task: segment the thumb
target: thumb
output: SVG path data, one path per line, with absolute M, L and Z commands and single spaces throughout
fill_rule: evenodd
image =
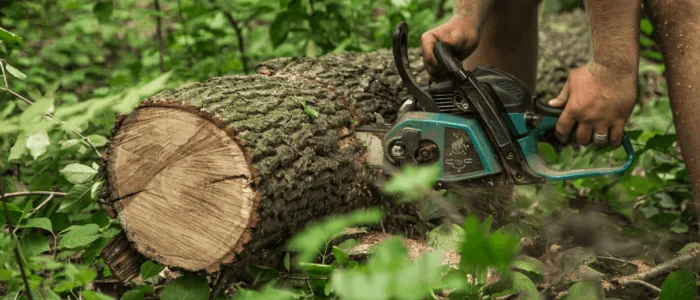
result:
M 557 97 L 548 101 L 548 105 L 552 107 L 564 107 L 566 104 L 568 100 L 569 96 L 569 81 L 567 80 L 560 93 Z

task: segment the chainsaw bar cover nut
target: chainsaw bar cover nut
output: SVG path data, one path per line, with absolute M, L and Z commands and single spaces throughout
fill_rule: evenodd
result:
M 405 153 L 404 147 L 399 145 L 394 145 L 391 149 L 391 153 L 392 157 L 399 158 L 400 158 L 404 157 Z

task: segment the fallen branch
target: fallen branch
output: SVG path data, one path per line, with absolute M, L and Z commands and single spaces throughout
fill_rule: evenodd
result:
M 607 281 L 612 284 L 605 285 L 611 287 L 617 285 L 622 286 L 632 284 L 632 283 L 645 285 L 652 289 L 659 289 L 645 281 L 655 278 L 662 273 L 669 272 L 682 267 L 698 257 L 700 253 L 700 247 L 696 247 L 687 254 L 670 260 L 663 263 L 646 271 L 630 275 L 614 278 Z
M 661 289 L 647 282 L 641 280 L 637 280 L 631 279 L 632 280 L 627 280 L 626 283 L 635 283 L 646 286 L 647 287 L 652 290 L 656 291 L 657 293 L 661 292 Z

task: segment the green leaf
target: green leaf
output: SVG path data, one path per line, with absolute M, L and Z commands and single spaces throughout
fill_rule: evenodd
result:
M 539 300 L 538 291 L 536 286 L 530 279 L 530 278 L 523 274 L 516 272 L 512 273 L 513 288 L 517 289 L 521 296 L 517 299 L 526 300 Z
M 290 30 L 288 19 L 289 14 L 286 12 L 280 12 L 275 18 L 272 22 L 269 27 L 269 36 L 272 43 L 275 48 L 282 44 L 286 40 Z
M 29 257 L 37 255 L 51 250 L 48 239 L 42 234 L 38 232 L 32 232 L 20 238 L 20 246 L 25 257 Z
M 99 232 L 99 226 L 95 224 L 87 224 L 82 226 L 76 225 L 70 227 L 64 231 L 68 233 L 65 233 L 59 242 L 59 248 L 64 249 L 71 249 L 88 245 L 100 237 Z
M 96 278 L 96 274 L 97 275 L 95 271 L 91 269 L 82 269 L 77 272 L 74 277 L 75 281 L 79 283 L 80 285 L 84 285 L 92 281 Z
M 142 280 L 146 280 L 158 275 L 165 267 L 156 263 L 152 261 L 148 260 L 141 265 L 140 270 Z
M 67 180 L 71 183 L 75 184 L 79 184 L 84 183 L 89 181 L 97 174 L 97 170 L 94 169 L 88 166 L 77 163 L 73 163 L 68 165 L 62 169 L 60 171 Z
M 482 272 L 487 267 L 493 267 L 500 271 L 504 271 L 511 263 L 516 254 L 519 243 L 519 239 L 515 236 L 499 231 L 493 233 L 489 235 L 479 223 L 475 216 L 468 216 L 463 227 L 465 231 L 465 240 L 461 246 L 461 253 L 466 253 L 470 255 L 462 255 L 459 266 L 464 271 L 469 274 L 476 274 L 484 277 L 486 274 Z
M 532 257 L 526 256 L 520 256 L 511 264 L 511 268 L 520 271 L 530 273 L 537 276 L 536 277 L 537 280 L 531 277 L 532 281 L 537 281 L 544 278 L 544 268 L 543 264 L 539 260 Z
M 163 89 L 172 74 L 171 71 L 163 74 L 143 85 L 137 88 L 128 90 L 123 96 L 114 98 L 115 103 L 112 108 L 114 110 L 121 113 L 130 113 L 137 104 L 140 103 L 143 98 L 150 96 Z
M 300 299 L 301 295 L 285 290 L 275 288 L 271 285 L 267 285 L 259 291 L 251 290 L 247 290 L 243 288 L 238 288 L 235 295 L 233 299 L 238 300 L 285 300 Z
M 320 114 L 320 113 L 311 107 L 312 106 L 307 105 L 306 100 L 302 98 L 301 100 L 298 100 L 304 112 L 308 115 L 313 119 L 318 118 Z
M 16 78 L 22 80 L 26 79 L 27 77 L 25 74 L 9 64 L 6 63 L 5 65 L 6 71 Z
M 310 262 L 318 252 L 328 241 L 348 227 L 366 224 L 374 224 L 379 222 L 383 217 L 382 211 L 378 209 L 367 209 L 369 210 L 359 211 L 347 216 L 339 216 L 329 217 L 318 223 L 308 226 L 303 230 L 295 235 L 289 243 L 288 250 L 300 252 L 299 258 L 298 262 Z
M 87 136 L 87 138 L 93 145 L 97 147 L 101 147 L 105 145 L 108 141 L 108 139 L 100 135 L 91 135 Z
M 26 152 L 27 148 L 26 141 L 27 143 L 27 136 L 23 134 L 20 134 L 17 138 L 14 145 L 13 146 L 10 150 L 10 153 L 8 159 L 9 162 L 13 162 L 19 160 L 23 157 Z
M 34 133 L 29 136 L 26 141 L 26 148 L 30 150 L 30 153 L 35 160 L 40 156 L 45 153 L 47 148 L 50 144 L 49 137 L 45 131 L 41 131 Z
M 692 243 L 687 244 L 680 250 L 679 251 L 679 255 L 685 255 L 689 253 L 692 250 L 698 247 L 700 247 L 700 243 L 694 242 L 690 242 Z
M 550 143 L 542 142 L 538 142 L 538 151 L 548 164 L 556 164 L 558 161 L 558 154 L 554 148 Z
M 60 232 L 69 227 L 72 225 L 70 220 L 67 214 L 65 213 L 58 212 L 51 214 L 50 218 L 52 222 L 53 229 L 57 232 Z
M 8 269 L 0 269 L 0 281 L 6 281 L 12 278 L 14 274 L 14 273 L 12 270 Z
M 284 266 L 285 269 L 289 272 L 291 271 L 290 260 L 290 254 L 288 251 L 285 255 L 283 262 Z
M 145 296 L 144 292 L 138 289 L 134 289 L 136 290 L 132 290 L 128 291 L 121 296 L 120 300 L 144 300 Z
M 456 224 L 451 224 L 447 230 L 441 225 L 432 230 L 427 234 L 426 238 L 428 246 L 439 250 L 448 251 L 452 251 L 456 252 L 459 250 L 459 246 L 464 240 L 465 233 L 463 228 Z
M 646 35 L 652 35 L 653 31 L 653 26 L 649 19 L 645 18 L 642 18 L 640 24 L 640 26 L 641 32 L 645 34 Z
M 206 278 L 201 276 L 194 276 L 186 275 L 176 279 L 168 284 L 164 289 L 160 295 L 162 300 L 208 300 L 210 293 L 209 285 Z
M 602 286 L 599 282 L 591 281 L 579 281 L 570 287 L 567 296 L 566 300 L 592 300 L 597 299 L 601 300 L 605 299 L 604 291 Z
M 23 39 L 17 35 L 4 29 L 0 27 L 0 40 L 6 41 L 9 44 L 17 44 L 19 45 L 23 43 Z
M 43 289 L 41 288 L 33 288 L 31 289 L 31 293 L 34 299 L 53 300 L 61 300 L 61 298 L 52 290 L 48 288 L 44 287 Z
M 692 271 L 688 269 L 681 269 L 670 274 L 664 281 L 661 288 L 661 293 L 660 291 L 658 300 L 692 300 L 698 295 L 697 290 L 696 279 Z
M 88 262 L 95 262 L 99 255 L 101 250 L 107 245 L 110 240 L 110 238 L 105 238 L 103 237 L 92 243 L 83 251 L 82 256 L 83 261 Z
M 280 273 L 276 269 L 268 267 L 257 265 L 248 265 L 247 270 L 249 274 L 253 277 L 255 282 L 260 284 L 264 284 L 273 282 L 277 281 L 280 277 Z
M 671 231 L 672 231 L 679 234 L 686 233 L 689 229 L 689 228 L 688 224 L 679 220 L 677 220 L 672 224 Z
M 28 219 L 19 226 L 21 228 L 37 228 L 46 230 L 50 232 L 54 231 L 53 230 L 52 227 L 51 220 L 47 218 L 30 218 L 32 219 Z
M 62 151 L 65 150 L 70 149 L 76 146 L 76 145 L 80 145 L 80 140 L 78 139 L 72 139 L 63 141 L 60 142 Z M 78 147 L 74 148 L 77 149 L 77 148 Z
M 82 297 L 86 300 L 113 300 L 115 299 L 111 297 L 103 294 L 87 290 L 85 290 L 81 292 Z
M 663 62 L 663 56 L 660 52 L 654 51 L 645 50 L 641 50 L 640 53 L 641 56 L 648 59 L 660 62 Z
M 103 186 L 104 182 L 103 180 L 99 180 L 92 185 L 90 189 L 90 195 L 92 199 L 97 199 L 101 190 L 102 186 Z
M 8 213 L 13 224 L 16 224 L 17 220 L 22 216 L 22 210 L 18 207 L 15 205 L 11 203 L 7 203 Z M 7 222 L 6 218 L 5 217 L 5 211 L 4 206 L 1 202 L 0 205 L 0 224 L 6 224 Z
M 323 264 L 309 263 L 301 262 L 300 266 L 310 277 L 315 278 L 326 276 L 327 276 L 332 273 L 334 269 L 332 266 Z
M 92 222 L 93 223 L 97 224 L 100 228 L 104 228 L 110 225 L 110 219 L 105 210 L 101 209 L 94 213 L 91 218 Z
M 69 191 L 67 195 L 63 199 L 61 204 L 58 210 L 60 212 L 76 212 L 81 210 L 89 205 L 93 201 L 90 197 L 90 187 L 82 184 L 78 184 L 73 186 Z
M 333 246 L 332 251 L 334 257 L 340 264 L 344 266 L 348 264 L 350 262 L 350 258 L 348 254 L 340 248 L 336 247 L 338 246 Z
M 649 139 L 646 143 L 646 149 L 651 149 L 659 151 L 664 151 L 670 147 L 671 147 L 673 143 L 677 140 L 677 136 L 674 134 L 670 134 L 666 135 L 656 135 Z
M 334 270 L 331 279 L 333 292 L 342 299 L 425 299 L 430 296 L 431 290 L 441 282 L 442 274 L 447 268 L 440 265 L 441 255 L 435 252 L 427 253 L 412 261 L 408 257 L 408 251 L 403 244 L 403 240 L 399 237 L 393 237 L 385 241 L 371 250 L 371 255 L 366 268 L 342 269 Z
M 113 13 L 114 7 L 113 0 L 99 0 L 93 7 L 93 12 L 98 20 L 102 23 L 108 21 L 111 17 Z
M 432 189 L 436 182 L 440 171 L 439 165 L 435 164 L 434 165 L 417 167 L 412 165 L 407 166 L 398 174 L 392 177 L 384 186 L 383 190 L 387 193 L 401 195 L 404 200 L 413 200 L 421 196 L 424 191 Z

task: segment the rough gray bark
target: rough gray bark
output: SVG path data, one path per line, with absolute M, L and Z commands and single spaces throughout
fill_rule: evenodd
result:
M 143 101 L 134 113 L 118 120 L 112 135 L 130 127 L 126 126 L 139 110 L 152 108 L 175 109 L 193 113 L 210 121 L 223 131 L 242 148 L 252 176 L 248 179 L 256 196 L 255 213 L 244 235 L 228 255 L 205 270 L 214 271 L 225 265 L 236 268 L 251 262 L 276 261 L 278 250 L 290 235 L 311 220 L 366 207 L 376 203 L 378 193 L 363 157 L 365 149 L 352 135 L 356 124 L 370 124 L 375 122 L 375 113 L 381 114 L 387 122 L 394 121 L 399 104 L 408 97 L 397 74 L 390 51 L 383 50 L 372 53 L 338 53 L 315 58 L 280 58 L 261 63 L 256 69 L 257 75 L 219 77 L 160 93 Z M 538 96 L 547 97 L 558 93 L 570 69 L 584 64 L 590 55 L 585 16 L 581 11 L 569 15 L 545 17 L 542 24 L 539 69 Z M 106 207 L 113 217 L 119 216 L 124 200 L 134 195 L 121 195 L 116 192 L 115 182 L 108 182 L 102 196 L 109 203 Z M 428 77 L 422 69 L 419 50 L 415 49 L 410 52 L 413 68 L 420 71 L 418 78 L 425 82 Z M 109 144 L 104 159 L 108 181 L 114 167 L 112 153 L 118 140 Z M 162 255 L 134 244 L 146 257 L 162 263 Z M 321 115 L 315 118 L 304 112 L 301 102 L 318 111 Z M 488 210 L 493 212 L 504 207 L 488 203 Z M 138 241 L 124 224 L 128 240 Z M 109 265 L 112 269 L 125 266 Z M 183 241 L 170 241 L 175 244 Z

